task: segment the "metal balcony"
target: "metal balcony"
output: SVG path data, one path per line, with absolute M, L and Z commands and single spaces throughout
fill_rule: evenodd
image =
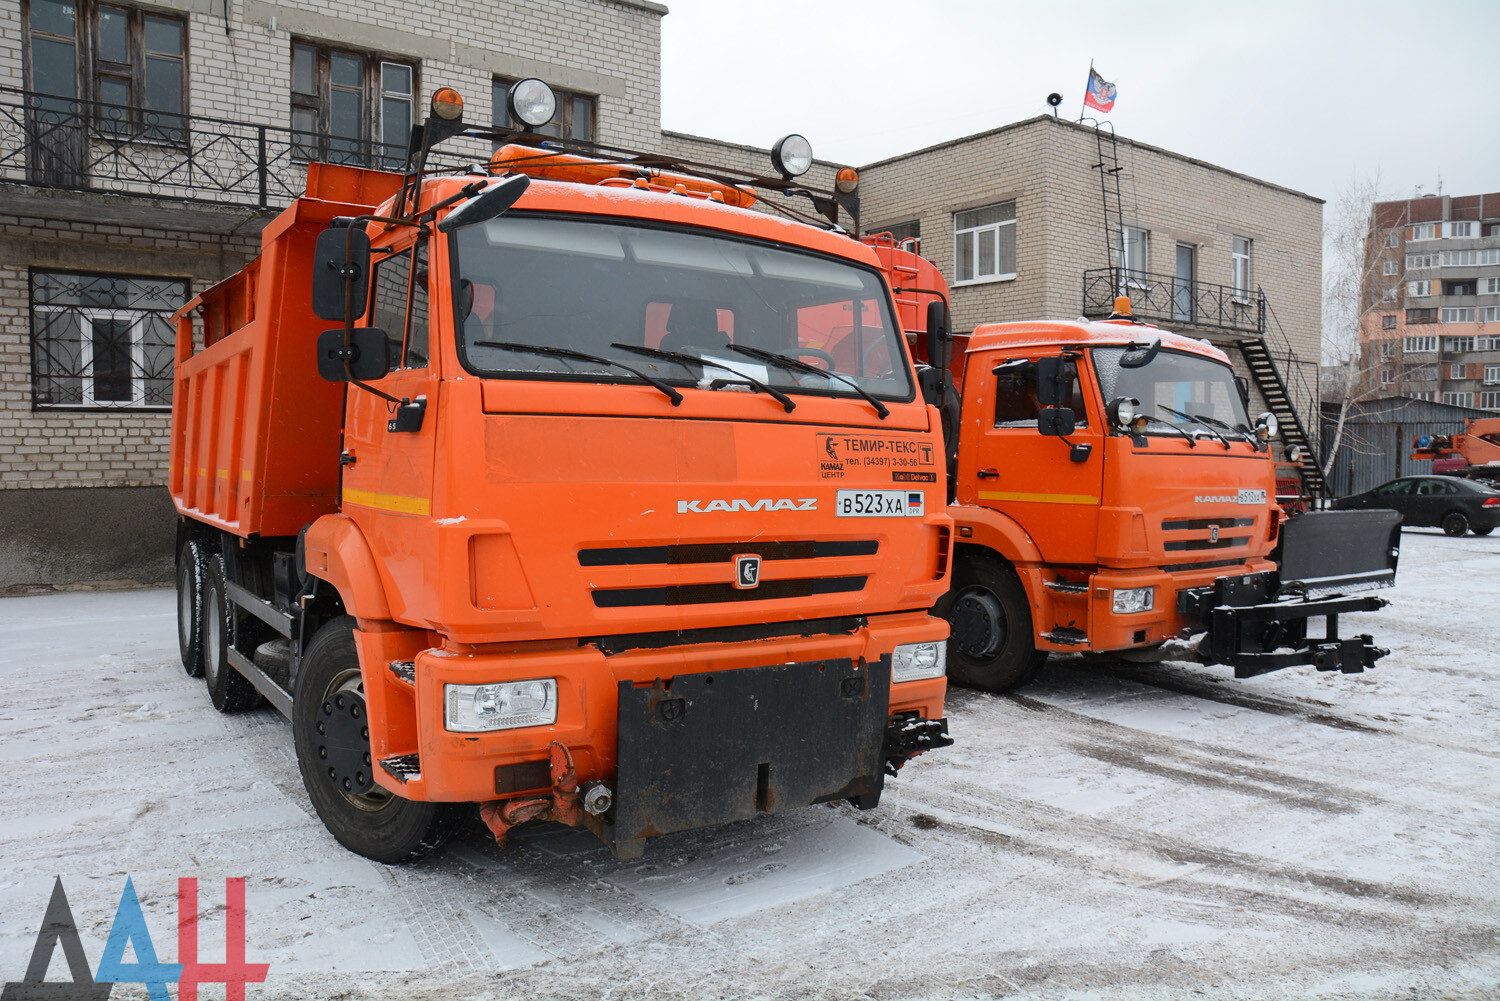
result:
M 1266 328 L 1266 302 L 1263 293 L 1180 279 L 1176 277 L 1116 268 L 1098 268 L 1084 271 L 1082 315 L 1093 318 L 1109 316 L 1114 310 L 1114 299 L 1121 294 L 1130 297 L 1134 317 L 1164 326 L 1189 326 L 1262 336 Z
M 0 86 L 0 181 L 46 188 L 108 192 L 138 196 L 260 208 L 277 208 L 289 203 L 304 191 L 306 161 L 315 160 L 399 170 L 406 150 L 385 145 L 292 131 L 280 126 L 177 114 L 70 99 Z

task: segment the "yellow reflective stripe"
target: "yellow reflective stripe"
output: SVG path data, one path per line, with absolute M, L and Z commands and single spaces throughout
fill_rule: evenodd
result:
M 1100 501 L 1096 496 L 1084 495 L 1033 493 L 1000 491 L 980 491 L 978 497 L 983 500 L 1069 504 L 1097 505 Z
M 227 469 L 218 469 L 217 474 L 218 478 L 223 479 L 228 479 L 230 476 L 230 471 Z
M 374 493 L 370 491 L 355 490 L 346 488 L 343 492 L 343 502 L 397 513 L 423 515 L 430 514 L 430 501 L 426 498 Z

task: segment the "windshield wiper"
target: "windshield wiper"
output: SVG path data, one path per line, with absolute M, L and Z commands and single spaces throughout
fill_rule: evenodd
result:
M 1170 413 L 1195 423 L 1199 423 L 1223 444 L 1226 450 L 1230 450 L 1231 446 L 1227 439 L 1210 425 L 1206 419 L 1159 404 L 1158 407 Z
M 559 347 L 511 342 L 481 340 L 472 342 L 474 346 L 495 348 L 517 352 L 575 360 L 616 367 L 637 376 L 667 396 L 675 408 L 683 402 L 683 395 L 670 385 L 633 367 L 611 359 Z
M 719 367 L 737 376 L 753 387 L 771 396 L 784 407 L 785 412 L 790 413 L 795 409 L 797 403 L 785 394 L 718 360 L 712 360 L 700 355 L 677 351 L 664 350 L 620 343 L 612 343 L 611 347 L 648 357 L 663 359 L 680 363 Z M 722 384 L 720 380 L 715 380 L 710 387 Z
M 1195 438 L 1178 425 L 1150 415 L 1141 414 L 1139 417 L 1147 421 L 1163 425 L 1175 431 L 1185 438 L 1188 442 L 1190 447 L 1196 447 L 1197 442 Z
M 856 382 L 838 373 L 823 370 L 809 363 L 775 352 L 737 344 L 730 344 L 730 350 L 794 371 L 802 371 L 846 384 L 873 406 L 881 420 L 886 419 L 889 414 L 888 408 Z
M 1195 418 L 1200 421 L 1240 435 L 1248 441 L 1253 442 L 1251 429 L 1243 425 L 1232 425 L 1209 416 L 1199 416 Z

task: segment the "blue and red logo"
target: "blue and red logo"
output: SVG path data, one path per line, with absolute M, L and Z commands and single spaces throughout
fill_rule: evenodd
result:
M 60 877 L 56 879 L 23 981 L 5 983 L 0 1001 L 28 1001 L 42 998 L 105 1001 L 116 983 L 140 983 L 146 986 L 151 1001 L 172 1001 L 166 985 L 178 984 L 178 1001 L 198 1001 L 198 984 L 225 984 L 225 1001 L 245 1001 L 247 984 L 264 982 L 270 964 L 245 962 L 245 878 L 225 878 L 226 947 L 224 963 L 203 963 L 198 960 L 198 879 L 181 877 L 178 881 L 177 963 L 160 963 L 132 879 L 127 878 L 97 970 L 91 972 Z M 48 966 L 60 944 L 72 981 L 46 981 Z M 127 949 L 134 952 L 134 962 L 126 962 Z

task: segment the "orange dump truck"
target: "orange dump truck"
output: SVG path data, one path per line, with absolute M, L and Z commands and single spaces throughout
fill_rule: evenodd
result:
M 459 804 L 475 804 L 497 838 L 532 818 L 589 826 L 623 859 L 640 855 L 645 838 L 830 800 L 876 805 L 885 779 L 913 754 L 948 744 L 943 717 L 946 624 L 927 613 L 945 587 L 952 542 L 937 412 L 922 399 L 874 253 L 838 228 L 751 211 L 753 185 L 655 156 L 466 127 L 453 92 L 439 91 L 404 175 L 312 164 L 306 193 L 265 228 L 260 258 L 179 310 L 170 483 L 180 519 L 179 630 L 184 664 L 225 712 L 267 699 L 290 719 L 302 775 L 316 812 L 344 846 L 378 861 L 401 862 L 439 844 Z M 457 174 L 426 167 L 434 145 L 456 134 L 498 147 L 492 162 Z M 810 150 L 795 136 L 776 158 L 780 176 L 744 180 L 798 195 Z M 544 125 L 545 87 L 533 79 L 511 90 L 522 121 Z
M 1123 297 L 1110 320 L 982 324 L 962 343 L 963 360 L 944 365 L 946 285 L 910 248 L 883 249 L 874 242 L 893 287 L 912 289 L 906 314 L 917 360 L 938 359 L 918 374 L 926 384 L 939 374 L 956 386 L 961 414 L 947 443 L 955 472 L 950 510 L 958 534 L 951 588 L 934 610 L 950 621 L 948 675 L 958 682 L 998 692 L 1026 681 L 1053 652 L 1105 652 L 1136 661 L 1188 656 L 1232 666 L 1240 679 L 1299 664 L 1354 674 L 1386 654 L 1366 635 L 1339 637 L 1338 615 L 1381 608 L 1383 599 L 1356 592 L 1393 583 L 1399 547 L 1399 515 L 1388 511 L 1310 513 L 1288 520 L 1277 503 L 1270 439 L 1276 434 L 1274 415 L 1263 414 L 1252 423 L 1226 354 L 1206 342 L 1135 322 Z M 1325 635 L 1309 635 L 1309 619 L 1323 621 Z

